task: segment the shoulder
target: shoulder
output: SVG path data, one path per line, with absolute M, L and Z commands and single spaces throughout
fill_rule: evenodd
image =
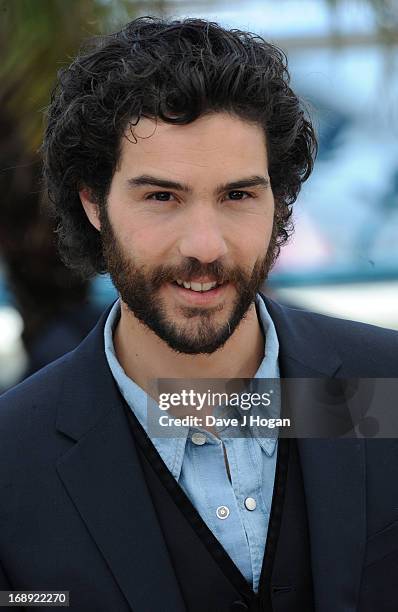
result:
M 285 350 L 289 354 L 293 349 L 296 357 L 300 352 L 307 353 L 312 350 L 320 355 L 328 351 L 332 351 L 338 354 L 346 371 L 346 375 L 368 377 L 398 377 L 398 331 L 350 320 L 342 319 L 290 307 L 277 303 L 272 300 L 266 299 L 266 305 L 276 325 L 278 337 L 282 337 Z
M 361 322 L 338 318 L 284 305 L 268 298 L 264 299 L 268 310 L 279 320 L 283 319 L 286 324 L 288 322 L 290 328 L 294 329 L 298 332 L 302 332 L 307 331 L 310 327 L 317 329 L 323 333 L 336 334 L 339 339 L 343 340 L 349 336 L 350 340 L 356 340 L 360 341 L 367 338 L 381 343 L 385 342 L 397 345 L 398 341 L 398 331 Z
M 54 469 L 54 465 L 59 456 L 70 448 L 70 440 L 57 431 L 57 413 L 64 391 L 64 382 L 70 356 L 65 356 L 38 372 L 4 394 L 0 398 L 0 489 L 6 487 L 9 494 L 4 502 L 16 505 L 19 497 L 18 491 L 28 490 L 34 482 L 39 487 L 41 483 L 50 482 L 51 476 L 49 472 Z
M 74 349 L 43 368 L 16 386 L 0 396 L 0 433 L 4 423 L 19 423 L 23 417 L 33 413 L 38 417 L 45 419 L 46 415 L 54 420 L 53 414 L 56 413 L 60 400 L 66 395 L 70 394 L 71 389 L 83 389 L 88 376 L 98 368 L 98 359 L 104 353 L 103 328 L 111 307 L 108 307 L 95 326 L 82 342 Z
M 367 338 L 379 343 L 388 342 L 397 345 L 398 339 L 398 331 L 357 321 L 349 320 L 298 309 L 282 306 L 286 311 L 288 316 L 296 323 L 302 322 L 305 324 L 310 324 L 328 333 L 337 334 L 336 339 L 342 340 L 347 339 L 347 334 L 350 340 L 356 340 L 361 341 Z
M 71 444 L 97 423 L 113 404 L 113 396 L 108 400 L 101 400 L 106 392 L 112 393 L 113 389 L 111 374 L 105 359 L 103 336 L 103 321 L 100 321 L 78 347 L 42 369 L 0 397 L 0 483 L 8 480 L 12 471 L 16 479 L 21 470 L 22 465 L 25 472 L 30 474 L 36 467 L 38 474 L 46 471 L 51 464 L 69 448 Z
M 4 434 L 5 429 L 17 431 L 21 429 L 21 423 L 30 422 L 33 427 L 38 420 L 53 420 L 53 416 L 63 391 L 63 386 L 66 373 L 69 369 L 72 352 L 53 362 L 11 389 L 0 396 L 0 434 Z
M 325 332 L 341 357 L 343 364 L 350 364 L 351 368 L 360 368 L 357 375 L 364 377 L 398 377 L 398 335 L 397 331 L 368 324 L 318 315 L 313 315 L 314 324 Z
M 333 317 L 312 312 L 289 309 L 291 315 L 297 320 L 301 318 L 307 323 L 312 324 L 314 327 L 327 334 L 341 347 L 349 345 L 358 345 L 363 346 L 363 342 L 373 346 L 388 347 L 398 349 L 398 331 L 365 323 Z

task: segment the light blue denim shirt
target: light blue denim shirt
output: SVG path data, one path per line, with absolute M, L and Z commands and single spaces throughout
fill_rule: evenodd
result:
M 219 437 L 205 431 L 206 441 L 200 445 L 192 441 L 192 434 L 204 431 L 194 427 L 186 427 L 184 435 L 173 438 L 168 437 L 156 438 L 149 436 L 167 467 L 189 498 L 205 522 L 253 589 L 257 591 L 261 572 L 271 507 L 276 464 L 277 438 L 260 438 L 253 429 L 248 437 L 226 437 L 228 432 L 218 431 Z M 147 415 L 148 397 L 144 390 L 125 374 L 116 356 L 113 343 L 113 332 L 120 316 L 120 305 L 117 301 L 108 315 L 104 331 L 106 357 L 113 376 L 124 398 L 147 433 Z M 275 327 L 262 298 L 258 293 L 256 301 L 265 338 L 264 357 L 254 378 L 279 378 L 278 355 L 279 345 Z M 272 416 L 277 416 L 280 411 L 279 399 L 273 404 Z M 227 473 L 224 455 L 224 447 L 229 465 L 230 480 Z

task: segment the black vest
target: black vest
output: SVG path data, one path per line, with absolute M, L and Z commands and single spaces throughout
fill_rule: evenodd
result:
M 145 479 L 151 496 L 186 607 L 187 612 L 314 612 L 311 564 L 306 509 L 300 464 L 295 440 L 279 439 L 277 463 L 271 512 L 258 594 L 254 593 L 243 576 L 210 530 L 167 468 L 157 451 L 127 404 L 123 402 L 137 447 Z

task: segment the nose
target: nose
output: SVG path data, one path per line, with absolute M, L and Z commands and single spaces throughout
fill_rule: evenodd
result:
M 180 255 L 185 258 L 191 257 L 195 258 L 203 263 L 210 263 L 218 259 L 226 254 L 228 250 L 216 212 L 209 207 L 202 207 L 186 217 L 183 233 L 179 245 Z

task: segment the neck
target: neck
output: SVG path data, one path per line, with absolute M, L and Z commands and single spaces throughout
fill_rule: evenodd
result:
M 184 378 L 188 379 L 207 378 L 253 378 L 264 356 L 264 338 L 254 303 L 249 309 L 245 317 L 222 348 L 209 355 L 186 355 L 175 352 L 151 330 L 143 324 L 130 312 L 125 304 L 121 300 L 121 317 L 116 329 L 114 337 L 114 344 L 117 357 L 126 374 L 142 388 L 148 392 L 150 380 L 162 378 Z

